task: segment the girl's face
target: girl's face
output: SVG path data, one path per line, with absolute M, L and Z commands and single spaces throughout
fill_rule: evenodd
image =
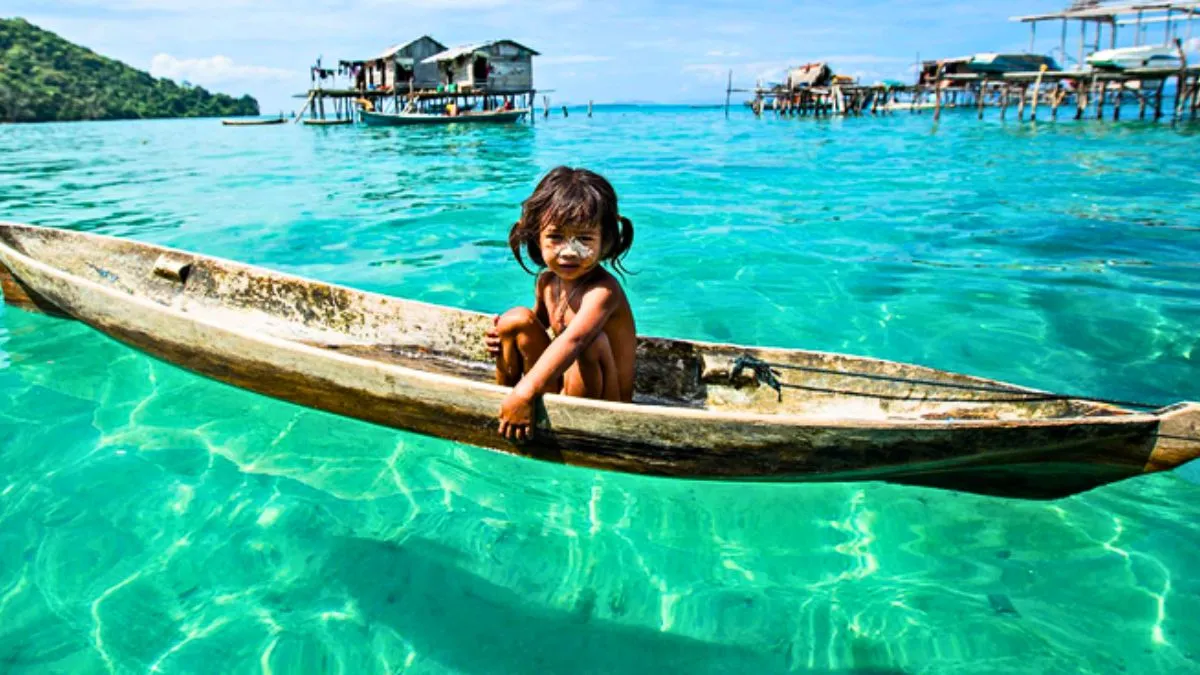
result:
M 601 229 L 599 223 L 585 225 L 547 225 L 540 230 L 538 244 L 543 258 L 548 268 L 556 275 L 565 280 L 575 280 L 587 274 L 599 264 L 601 252 Z

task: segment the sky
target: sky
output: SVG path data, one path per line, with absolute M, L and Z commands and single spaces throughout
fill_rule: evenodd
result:
M 371 0 L 0 0 L 0 16 L 19 16 L 79 44 L 153 74 L 236 95 L 247 93 L 257 97 L 264 113 L 297 109 L 302 103 L 292 96 L 308 89 L 308 69 L 320 55 L 328 66 L 339 59 L 372 57 L 389 46 L 427 33 L 448 46 L 507 37 L 542 52 L 534 61 L 535 85 L 549 92 L 553 105 L 622 102 L 705 103 L 722 101 L 730 69 L 735 88 L 781 79 L 787 66 L 827 60 L 836 71 L 872 82 L 881 79 L 912 80 L 914 61 L 989 51 L 1023 51 L 1029 47 L 1029 27 L 1009 20 L 1010 16 L 1058 11 L 1068 0 L 846 0 L 842 2 L 757 0 Z M 1059 45 L 1058 26 L 1042 25 L 1034 51 L 1047 53 Z M 1078 33 L 1072 33 L 1068 46 L 1078 45 Z

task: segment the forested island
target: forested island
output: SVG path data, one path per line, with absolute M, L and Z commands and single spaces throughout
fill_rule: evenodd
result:
M 258 102 L 248 94 L 239 98 L 210 92 L 201 87 L 180 85 L 168 79 L 158 78 L 63 39 L 20 18 L 0 20 L 0 122 L 24 122 L 259 115 Z

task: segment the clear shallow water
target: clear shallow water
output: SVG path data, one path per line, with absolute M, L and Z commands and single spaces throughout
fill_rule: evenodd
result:
M 1187 672 L 1200 670 L 1200 468 L 1194 465 L 1055 502 L 1030 503 L 887 485 L 733 485 L 653 479 L 552 466 L 353 422 L 234 390 L 148 359 L 77 324 L 0 308 L 0 671 L 11 672 L 414 672 Z M 643 333 L 814 348 L 910 361 L 1053 389 L 1149 400 L 1200 399 L 1200 179 L 1195 129 L 1128 123 L 1001 124 L 950 113 L 936 130 L 927 115 L 855 120 L 756 120 L 740 110 L 729 123 L 715 110 L 604 109 L 512 128 L 395 130 L 222 127 L 214 120 L 0 127 L 0 218 L 135 237 L 407 297 L 492 312 L 528 300 L 530 281 L 509 258 L 503 240 L 520 202 L 543 171 L 561 162 L 590 166 L 612 179 L 637 230 L 628 285 Z

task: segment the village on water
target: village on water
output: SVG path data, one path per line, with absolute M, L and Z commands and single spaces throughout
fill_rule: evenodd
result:
M 988 51 L 915 60 L 913 81 L 887 80 L 868 83 L 836 71 L 837 64 L 818 61 L 790 67 L 781 83 L 756 82 L 752 88 L 736 88 L 731 69 L 724 94 L 726 116 L 734 93 L 751 95 L 743 103 L 757 115 L 819 116 L 931 111 L 936 119 L 947 108 L 972 108 L 982 120 L 985 107 L 998 108 L 1002 119 L 1012 107 L 1017 119 L 1036 118 L 1042 106 L 1056 119 L 1064 108 L 1073 118 L 1120 119 L 1126 106 L 1136 106 L 1136 118 L 1195 119 L 1200 109 L 1200 64 L 1189 64 L 1184 46 L 1193 38 L 1193 21 L 1200 12 L 1200 1 L 1110 3 L 1097 0 L 1077 0 L 1062 11 L 1011 18 L 1029 26 L 1029 49 L 1010 53 Z M 533 121 L 538 92 L 533 80 L 533 59 L 540 52 L 511 39 L 496 39 L 451 48 L 427 34 L 365 58 L 339 59 L 335 65 L 318 62 L 310 67 L 310 86 L 294 119 L 313 126 L 363 125 L 384 126 Z M 224 120 L 224 124 L 240 126 L 283 123 L 282 114 L 278 119 Z M 1046 53 L 1038 52 L 1040 26 L 1043 47 L 1048 33 L 1054 43 Z M 542 116 L 550 115 L 550 96 L 542 95 Z

